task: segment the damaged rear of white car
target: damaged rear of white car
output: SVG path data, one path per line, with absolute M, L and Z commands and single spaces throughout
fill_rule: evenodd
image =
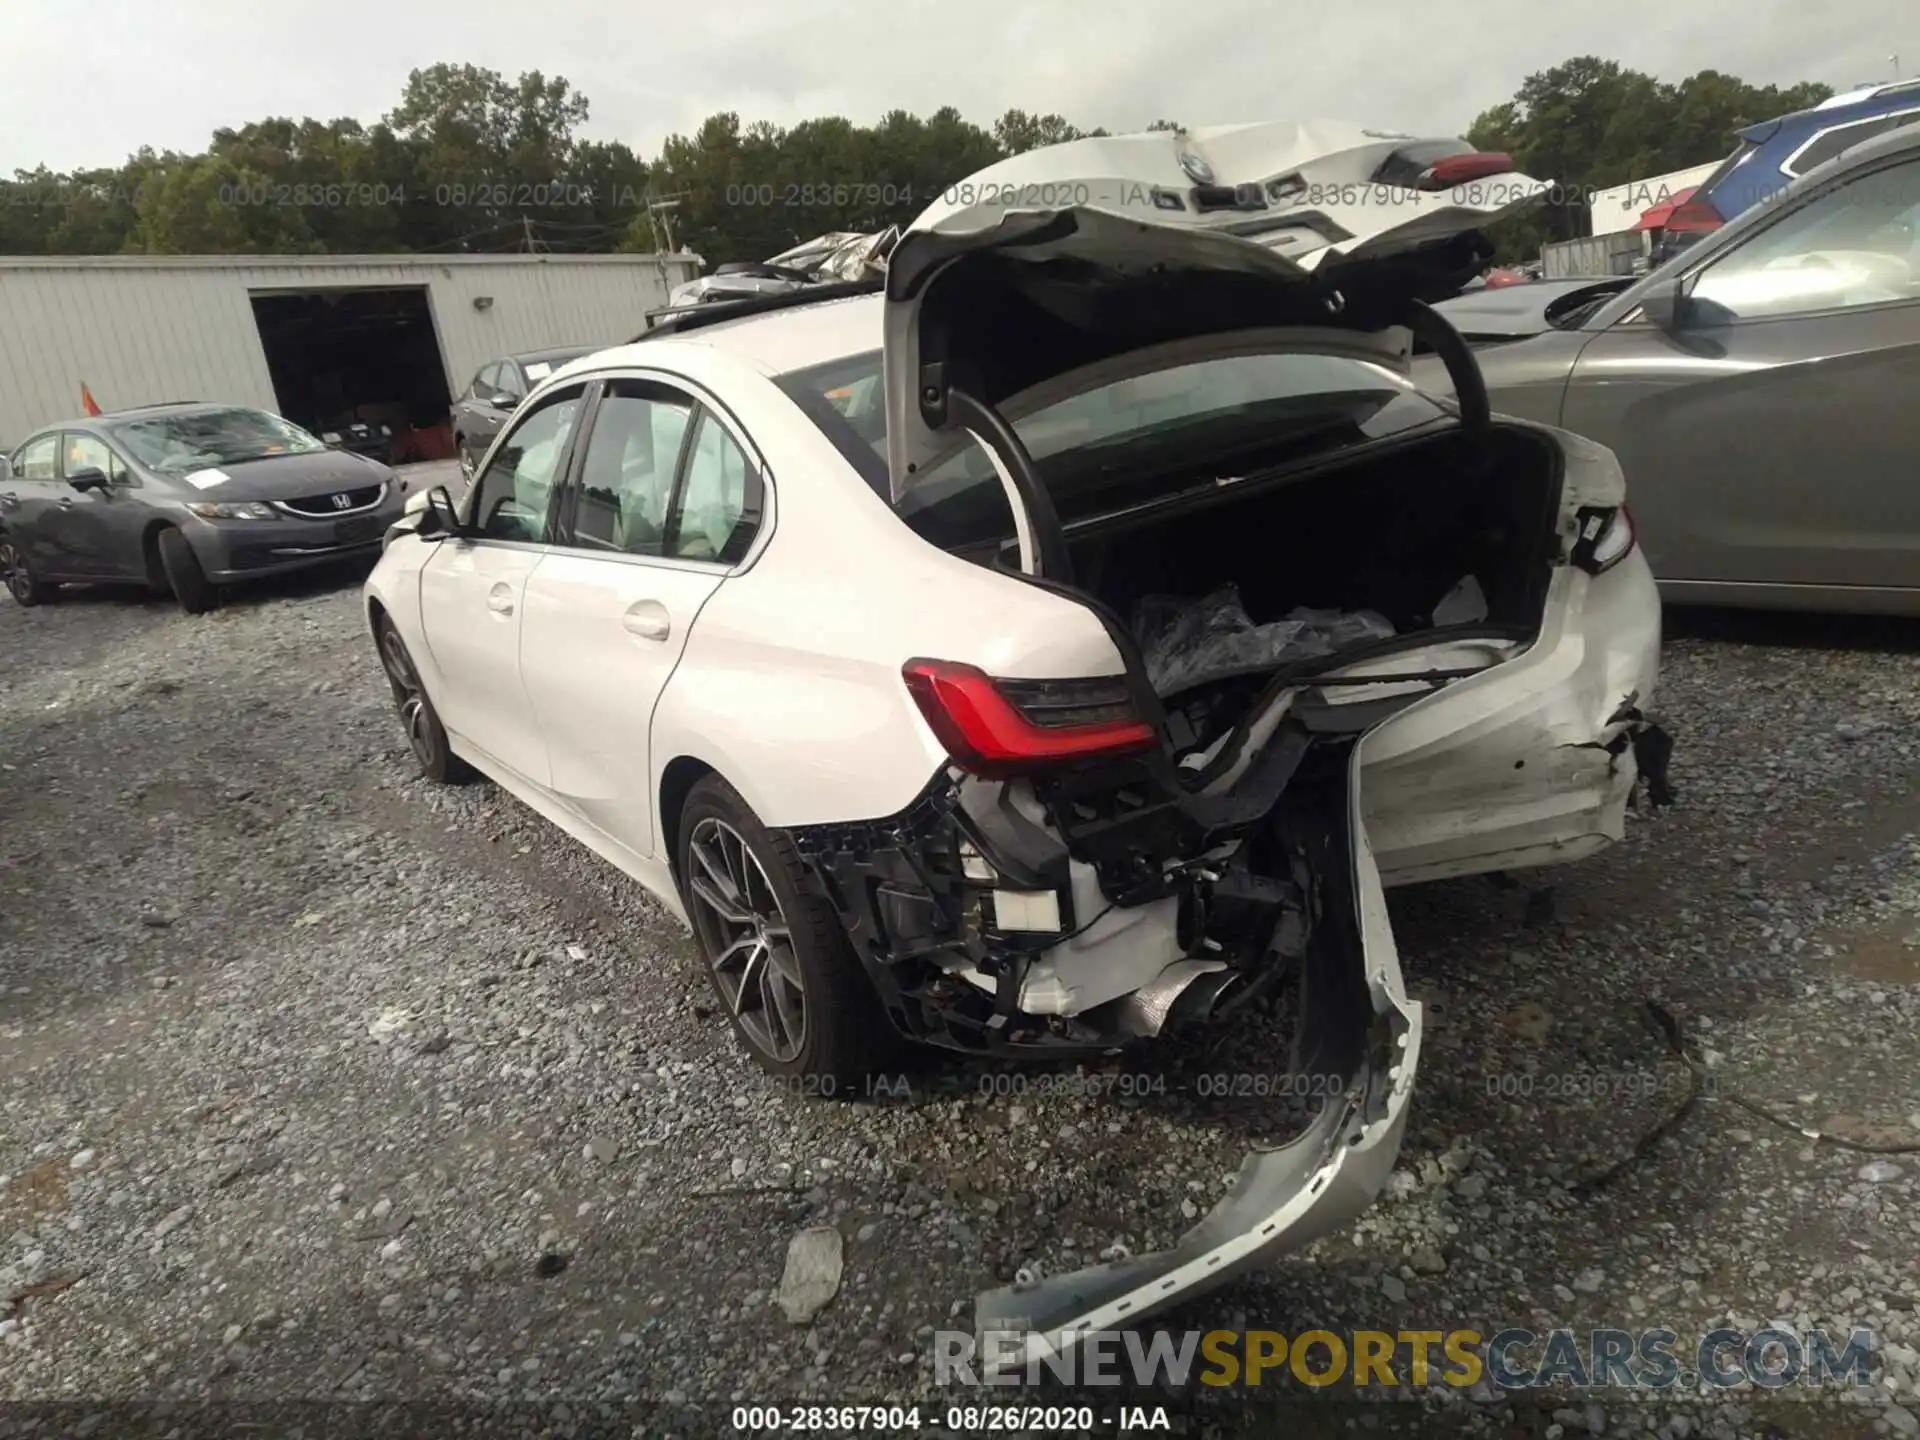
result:
M 908 686 L 960 772 L 961 872 L 950 885 L 915 844 L 808 847 L 858 914 L 852 933 L 894 955 L 942 951 L 938 919 L 975 882 L 980 940 L 937 961 L 939 984 L 975 992 L 980 1034 L 1106 1044 L 1180 1023 L 1215 1023 L 1285 982 L 1302 986 L 1293 1064 L 1328 1101 L 1302 1136 L 1247 1158 L 1237 1187 L 1173 1249 L 981 1296 L 981 1331 L 1022 1333 L 1016 1364 L 1068 1349 L 1082 1332 L 1126 1324 L 1341 1226 L 1372 1202 L 1396 1158 L 1421 1048 L 1421 1007 L 1405 997 L 1382 884 L 1571 859 L 1616 839 L 1640 768 L 1663 791 L 1667 737 L 1646 718 L 1659 650 L 1659 609 L 1611 453 L 1561 432 L 1490 417 L 1466 347 L 1425 305 L 1455 292 L 1485 259 L 1478 227 L 1538 193 L 1537 182 L 1500 173 L 1476 196 L 1439 180 L 1500 170 L 1500 156 L 1437 165 L 1432 148 L 1340 127 L 1285 125 L 1091 140 L 1024 155 L 975 177 L 905 234 L 890 259 L 885 327 L 886 449 L 893 507 L 925 539 L 1089 608 L 1111 642 L 1107 655 L 1010 657 L 993 673 L 932 659 L 907 665 Z M 1403 382 L 1415 334 L 1441 354 L 1455 380 L 1458 409 L 1437 409 Z M 1025 742 L 1054 726 L 1058 753 L 1037 767 Z

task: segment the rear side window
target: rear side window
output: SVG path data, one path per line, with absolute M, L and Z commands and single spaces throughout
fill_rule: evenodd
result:
M 1920 105 L 1915 108 L 1823 130 L 1780 166 L 1786 174 L 1797 177 L 1806 173 L 1843 152 L 1868 140 L 1920 120 Z
M 1749 179 L 1732 180 L 1759 147 L 1756 141 L 1744 140 L 1696 189 L 1696 195 L 1710 202 L 1723 218 L 1730 219 L 1777 187 L 1781 183 L 1776 179 L 1770 185 Z
M 689 451 L 673 529 L 672 554 L 681 559 L 734 563 L 743 558 L 758 528 L 762 503 L 762 482 L 739 445 L 712 413 L 704 411 Z

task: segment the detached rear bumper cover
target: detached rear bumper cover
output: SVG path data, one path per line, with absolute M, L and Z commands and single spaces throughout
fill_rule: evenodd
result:
M 1019 1368 L 1071 1350 L 1085 1332 L 1136 1324 L 1154 1311 L 1198 1295 L 1335 1230 L 1369 1208 L 1398 1158 L 1423 1034 L 1421 1005 L 1406 998 L 1381 884 L 1361 818 L 1359 745 L 1348 759 L 1345 826 L 1351 857 L 1351 928 L 1325 914 L 1320 929 L 1328 942 L 1313 945 L 1305 963 L 1297 1070 L 1342 1078 L 1339 1091 L 1304 1134 L 1285 1146 L 1248 1154 L 1232 1191 L 1172 1249 L 981 1294 L 975 1303 L 980 1363 L 989 1370 Z

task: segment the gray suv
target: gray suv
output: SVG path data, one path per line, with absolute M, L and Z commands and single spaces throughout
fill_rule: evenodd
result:
M 22 606 L 41 603 L 62 583 L 140 583 L 174 595 L 189 614 L 215 606 L 222 585 L 378 552 L 385 532 L 404 510 L 403 484 L 390 468 L 374 460 L 335 449 L 281 417 L 251 407 L 179 402 L 60 422 L 28 436 L 0 466 L 0 581 Z

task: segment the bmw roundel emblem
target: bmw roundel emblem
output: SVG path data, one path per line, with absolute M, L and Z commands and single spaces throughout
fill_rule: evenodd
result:
M 1215 178 L 1214 172 L 1211 167 L 1201 156 L 1190 150 L 1181 150 L 1178 155 L 1178 161 L 1185 173 L 1198 184 L 1212 184 Z

